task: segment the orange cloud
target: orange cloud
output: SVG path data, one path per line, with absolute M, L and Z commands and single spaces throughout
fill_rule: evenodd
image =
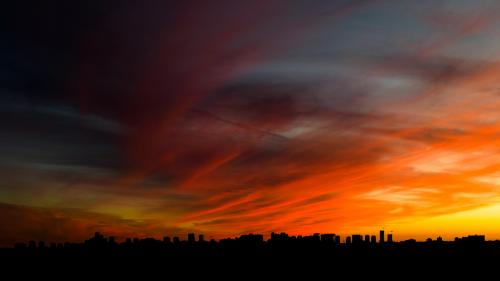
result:
M 4 183 L 0 188 L 2 198 L 0 225 L 10 226 L 0 232 L 0 244 L 29 239 L 60 240 L 80 240 L 97 230 L 115 236 L 178 235 L 189 230 L 217 238 L 249 232 L 286 231 L 296 235 L 317 232 L 375 232 L 381 226 L 391 227 L 399 238 L 427 235 L 428 227 L 439 229 L 439 223 L 464 220 L 464 229 L 469 229 L 470 216 L 488 213 L 488 218 L 470 226 L 493 233 L 494 227 L 481 227 L 498 219 L 492 212 L 500 205 L 500 125 L 499 100 L 500 66 L 495 56 L 484 60 L 467 54 L 471 38 L 489 35 L 496 23 L 491 11 L 471 15 L 466 8 L 455 15 L 425 17 L 402 4 L 391 4 L 405 14 L 397 16 L 387 4 L 374 1 L 351 1 L 305 7 L 297 3 L 260 1 L 243 6 L 224 0 L 218 5 L 185 3 L 152 11 L 153 6 L 127 10 L 127 6 L 97 24 L 101 29 L 85 33 L 81 54 L 77 77 L 68 82 L 76 93 L 77 105 L 55 106 L 67 101 L 47 99 L 47 107 L 31 101 L 7 106 L 0 112 L 19 125 L 6 124 L 6 138 L 16 135 L 10 142 L 0 169 Z M 121 19 L 142 15 L 139 27 Z M 107 46 L 95 38 L 110 38 Z M 399 21 L 407 27 L 399 30 Z

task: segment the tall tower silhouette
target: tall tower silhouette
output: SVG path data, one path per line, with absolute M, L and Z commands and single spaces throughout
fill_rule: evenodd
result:
M 385 234 L 383 229 L 381 230 L 380 231 L 379 243 L 382 244 L 385 242 Z

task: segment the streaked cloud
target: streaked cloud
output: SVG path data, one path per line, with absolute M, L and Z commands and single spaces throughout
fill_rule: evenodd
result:
M 498 91 L 500 83 L 497 34 L 500 24 L 495 17 L 500 7 L 495 1 L 421 1 L 417 3 L 389 1 L 223 1 L 200 3 L 189 1 L 154 1 L 147 5 L 129 1 L 111 1 L 95 4 L 68 3 L 49 10 L 42 3 L 28 9 L 12 3 L 12 29 L 5 36 L 7 42 L 0 52 L 1 69 L 0 130 L 0 197 L 5 213 L 0 222 L 16 221 L 6 235 L 0 234 L 0 243 L 10 243 L 14 238 L 59 239 L 80 239 L 84 233 L 100 230 L 122 237 L 129 235 L 158 235 L 198 230 L 214 237 L 250 232 L 287 231 L 291 233 L 373 231 L 384 225 L 395 225 L 394 233 L 409 233 L 413 221 L 465 214 L 497 206 L 500 120 Z M 22 226 L 34 223 L 52 226 L 44 233 L 42 228 Z

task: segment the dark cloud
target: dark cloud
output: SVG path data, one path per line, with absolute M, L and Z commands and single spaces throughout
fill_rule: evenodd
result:
M 409 139 L 431 144 L 436 143 L 444 142 L 455 139 L 455 138 L 463 136 L 468 133 L 462 129 L 458 128 L 453 129 L 451 128 L 424 128 L 420 129 L 412 130 L 403 136 Z

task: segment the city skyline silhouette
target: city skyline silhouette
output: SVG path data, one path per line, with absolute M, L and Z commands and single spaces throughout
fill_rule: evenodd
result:
M 0 15 L 0 254 L 5 262 L 27 265 L 27 261 L 43 264 L 40 271 L 25 266 L 27 273 L 76 266 L 72 278 L 93 264 L 111 269 L 139 266 L 172 269 L 186 267 L 185 273 L 207 263 L 209 272 L 236 263 L 245 273 L 263 267 L 291 273 L 302 266 L 310 273 L 321 266 L 332 279 L 352 265 L 350 272 L 385 273 L 408 267 L 405 279 L 422 268 L 438 267 L 442 261 L 456 268 L 486 268 L 484 261 L 496 262 L 500 257 L 500 9 L 498 0 L 211 0 L 44 0 L 16 0 L 3 3 Z
M 108 236 L 107 238 L 99 232 L 95 232 L 93 237 L 82 242 L 51 242 L 30 240 L 26 243 L 20 242 L 16 243 L 10 246 L 17 249 L 30 248 L 32 249 L 49 247 L 53 249 L 60 248 L 71 245 L 84 244 L 97 244 L 124 245 L 139 244 L 143 242 L 161 243 L 165 244 L 196 243 L 222 243 L 233 240 L 236 241 L 251 241 L 261 243 L 268 243 L 278 241 L 312 241 L 342 245 L 377 245 L 405 243 L 422 243 L 443 242 L 466 243 L 500 242 L 500 240 L 486 240 L 485 235 L 474 234 L 461 237 L 456 237 L 452 240 L 446 240 L 439 236 L 434 239 L 429 237 L 424 240 L 420 241 L 413 238 L 399 241 L 395 239 L 392 232 L 385 234 L 385 230 L 381 229 L 378 236 L 367 234 L 355 234 L 343 236 L 332 233 L 315 233 L 311 235 L 290 235 L 284 232 L 275 233 L 271 232 L 268 240 L 263 234 L 251 233 L 219 239 L 205 239 L 205 234 L 187 233 L 185 239 L 178 236 L 163 236 L 161 240 L 150 237 L 139 238 L 137 237 L 126 237 L 121 241 L 117 240 L 115 236 Z M 5 249 L 11 247 L 1 247 Z
M 483 235 L 472 235 L 456 238 L 452 241 L 445 241 L 440 237 L 419 242 L 414 239 L 395 241 L 391 234 L 386 235 L 382 230 L 376 235 L 363 235 L 356 234 L 345 237 L 343 242 L 341 237 L 331 233 L 316 234 L 305 236 L 290 236 L 286 233 L 272 233 L 268 240 L 261 234 L 246 234 L 217 241 L 213 239 L 207 240 L 203 234 L 188 233 L 184 238 L 164 236 L 161 240 L 150 238 L 127 238 L 123 241 L 118 241 L 112 236 L 106 236 L 97 232 L 91 237 L 80 243 L 46 243 L 42 241 L 30 241 L 26 243 L 17 243 L 11 248 L 0 248 L 0 264 L 11 266 L 25 266 L 56 267 L 63 276 L 84 270 L 85 274 L 110 274 L 114 277 L 135 273 L 151 277 L 160 274 L 189 274 L 189 276 L 208 276 L 222 278 L 234 278 L 234 274 L 246 271 L 255 278 L 266 276 L 287 276 L 296 274 L 298 268 L 303 273 L 324 275 L 336 270 L 338 275 L 401 278 L 401 274 L 412 272 L 417 276 L 457 276 L 465 272 L 472 273 L 477 277 L 482 273 L 492 274 L 496 267 L 492 266 L 500 259 L 500 240 L 490 241 Z M 365 271 L 358 271 L 360 264 L 364 266 Z

